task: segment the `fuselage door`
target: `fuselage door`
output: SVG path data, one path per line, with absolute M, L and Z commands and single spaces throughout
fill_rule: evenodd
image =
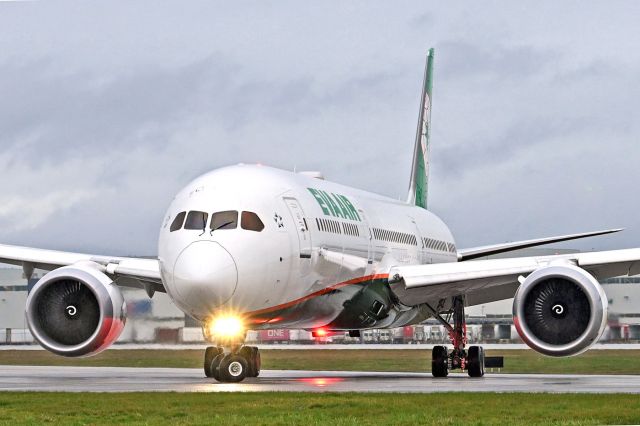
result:
M 370 266 L 373 262 L 373 237 L 369 223 L 365 214 L 363 210 L 359 209 L 358 211 L 360 216 L 362 219 L 362 224 L 364 228 L 364 232 L 363 236 L 365 237 L 367 246 L 367 257 L 368 263 Z
M 296 227 L 299 241 L 300 251 L 300 258 L 310 258 L 312 249 L 311 238 L 306 218 L 300 204 L 296 199 L 285 197 L 284 200 L 288 208 Z
M 410 217 L 410 219 L 414 227 L 415 231 L 415 236 L 417 241 L 417 245 L 415 255 L 415 259 L 419 264 L 430 263 L 432 262 L 427 262 L 426 255 L 426 249 L 424 245 L 424 241 L 422 237 L 422 234 L 419 227 L 414 219 Z

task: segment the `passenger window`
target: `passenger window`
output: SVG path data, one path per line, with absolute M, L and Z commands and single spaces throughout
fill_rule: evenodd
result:
M 219 230 L 226 230 L 233 229 L 237 228 L 238 216 L 238 211 L 221 211 L 213 214 L 212 217 L 210 228 L 212 231 Z
M 186 223 L 185 221 L 184 229 L 191 230 L 201 230 L 205 229 L 208 217 L 208 213 L 203 212 L 199 211 L 190 211 L 187 216 Z
M 264 225 L 256 213 L 251 212 L 243 211 L 241 217 L 241 225 L 242 229 L 259 232 L 264 229 Z
M 170 227 L 170 232 L 173 232 L 178 230 L 181 229 L 185 218 L 186 212 L 179 212 L 181 213 L 177 214 Z

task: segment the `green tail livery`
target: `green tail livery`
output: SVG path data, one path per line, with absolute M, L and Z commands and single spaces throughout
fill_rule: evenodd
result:
M 434 50 L 432 47 L 428 53 L 425 69 L 419 115 L 414 151 L 410 185 L 409 189 L 408 202 L 415 205 L 426 209 L 428 196 L 429 159 L 431 118 L 432 87 L 433 75 Z

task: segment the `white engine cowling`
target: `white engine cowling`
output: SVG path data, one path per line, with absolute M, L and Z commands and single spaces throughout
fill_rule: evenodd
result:
M 551 356 L 567 356 L 579 354 L 587 349 L 598 340 L 605 328 L 607 319 L 607 298 L 601 286 L 595 278 L 582 268 L 568 264 L 543 267 L 530 274 L 520 286 L 514 298 L 513 307 L 514 324 L 520 336 L 527 345 L 538 352 Z
M 48 273 L 35 284 L 27 299 L 26 310 L 27 322 L 33 336 L 45 349 L 62 356 L 76 357 L 93 355 L 107 348 L 117 339 L 125 325 L 126 317 L 126 306 L 121 292 L 108 276 L 88 264 L 82 264 L 60 268 Z

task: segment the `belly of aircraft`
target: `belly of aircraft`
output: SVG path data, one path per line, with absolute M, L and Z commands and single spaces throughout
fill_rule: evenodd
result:
M 269 308 L 249 314 L 250 329 L 276 329 L 280 328 L 311 329 L 323 327 L 333 330 L 353 330 L 360 329 L 398 327 L 424 319 L 418 309 L 402 307 L 394 303 L 386 278 L 373 278 L 362 282 L 337 288 L 330 288 L 323 292 L 285 304 Z

